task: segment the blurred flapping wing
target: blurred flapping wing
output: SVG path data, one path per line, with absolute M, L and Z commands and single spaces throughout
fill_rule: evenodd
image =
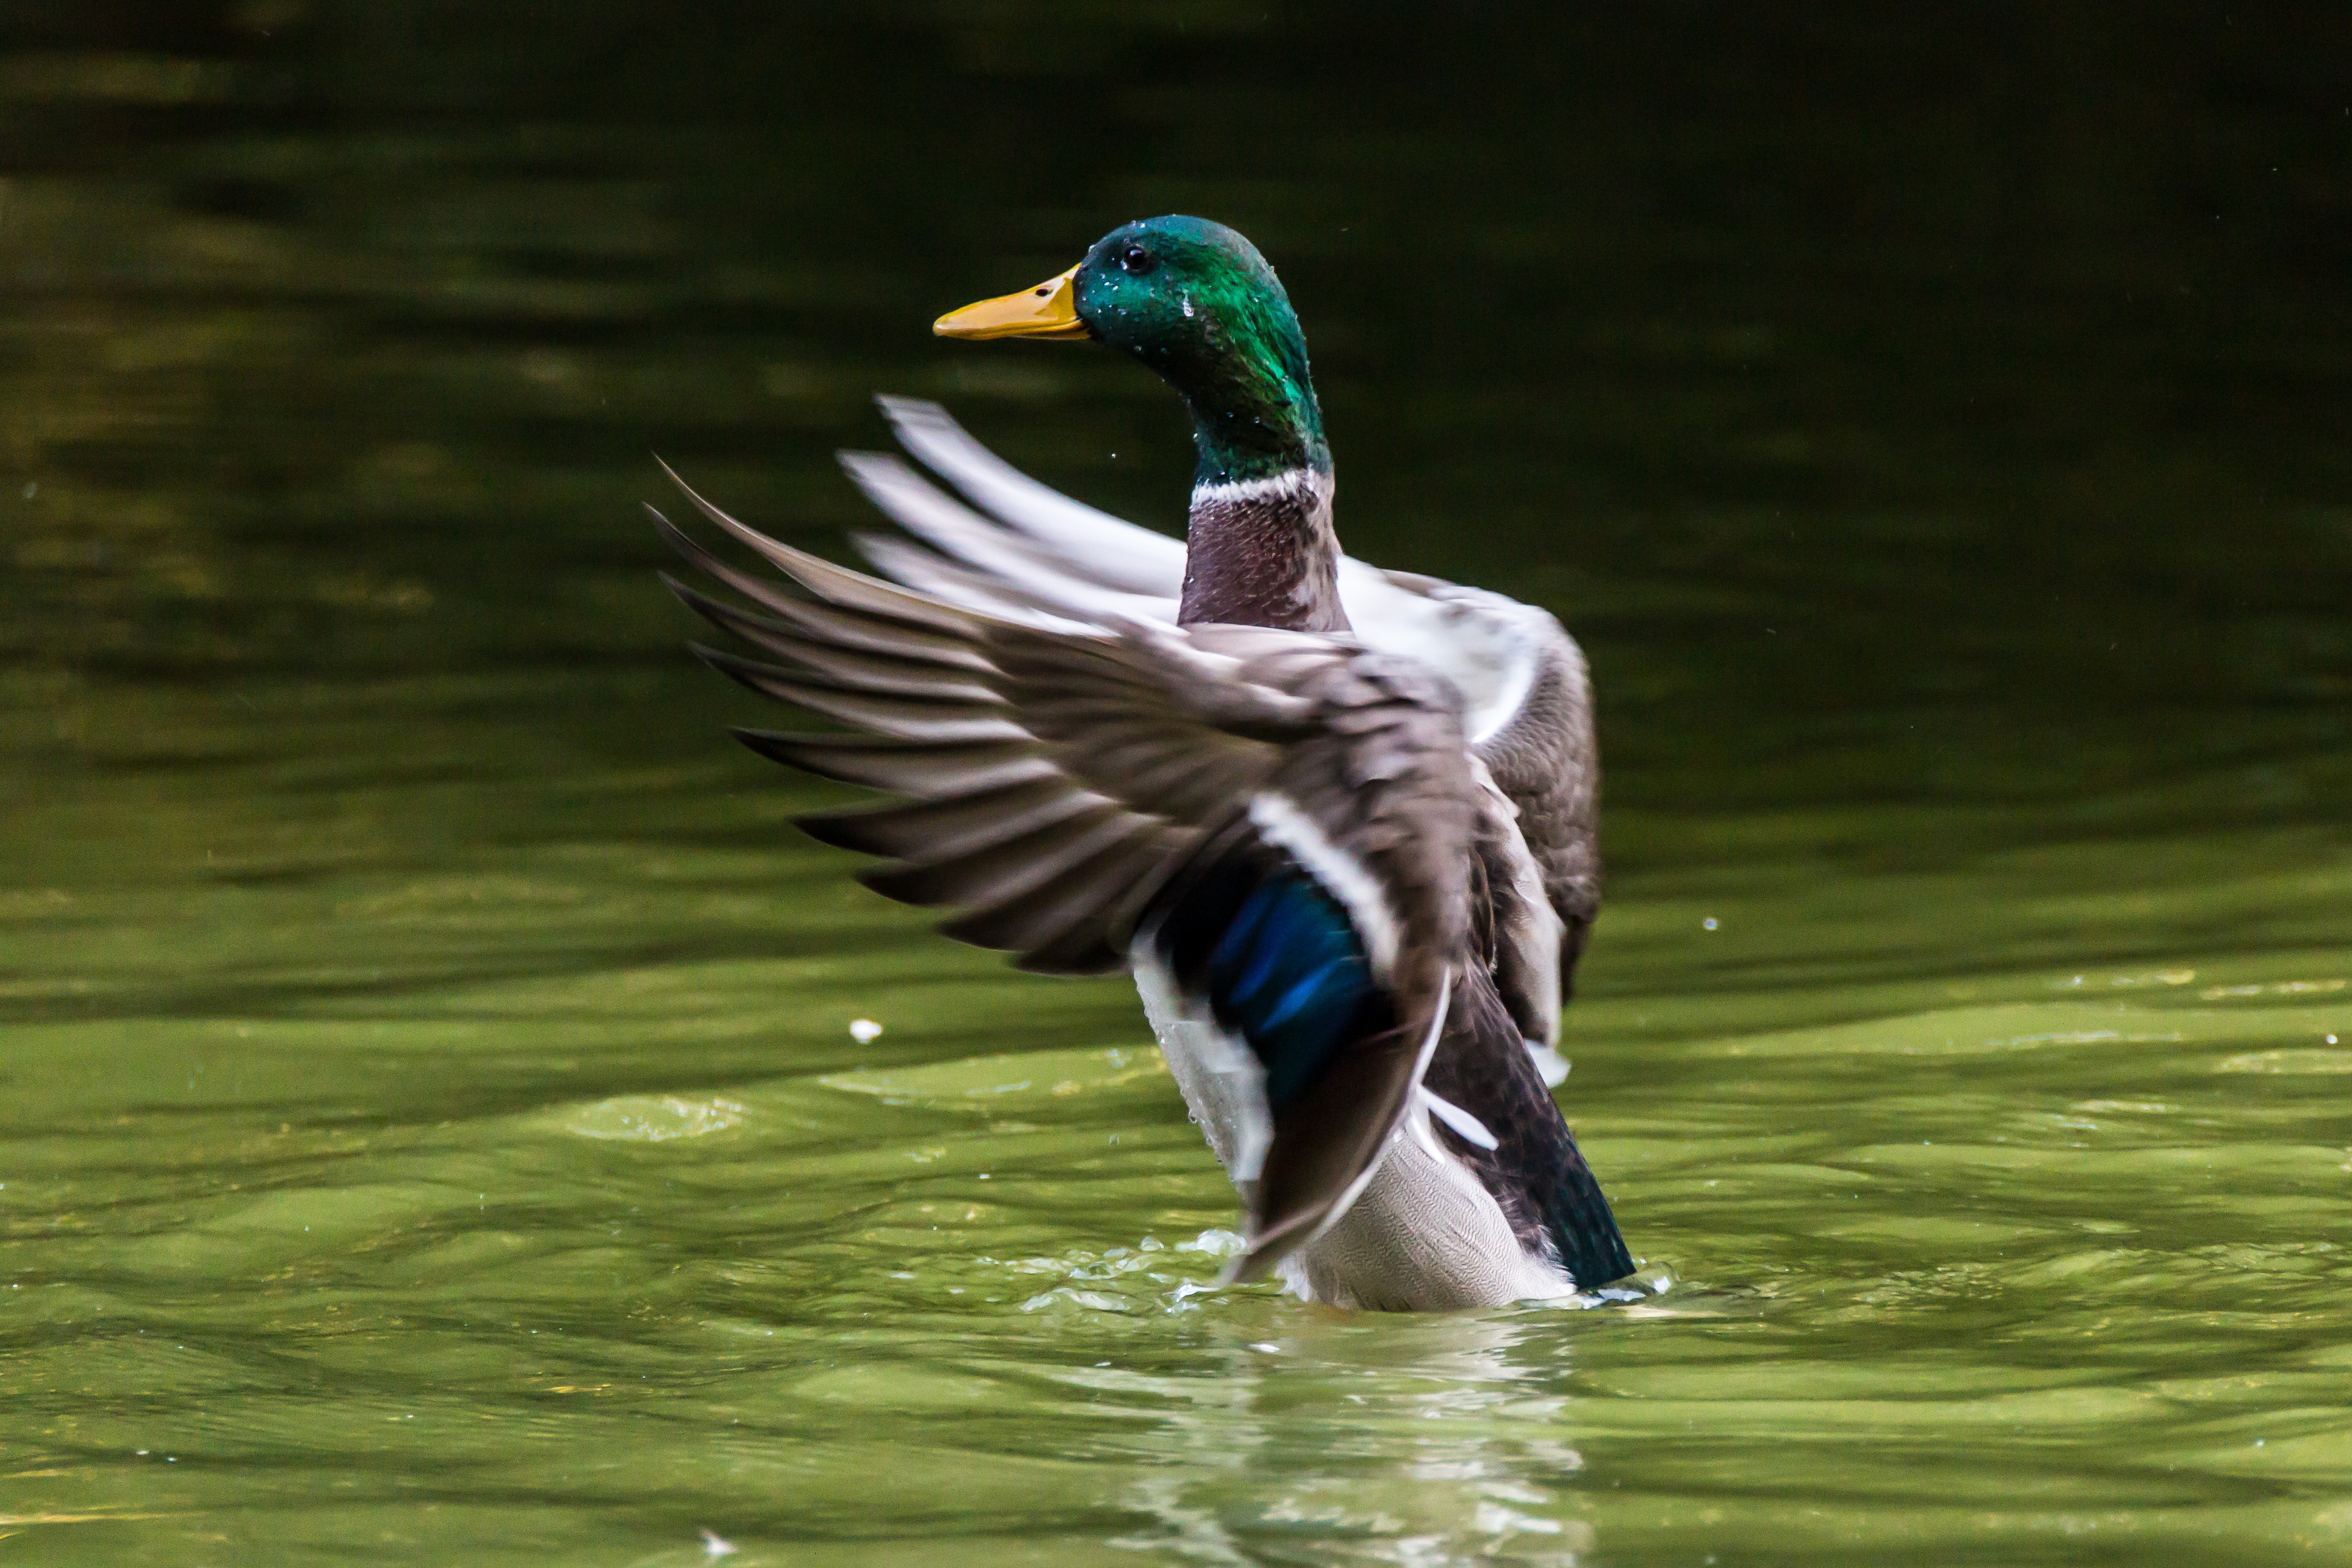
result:
M 1270 1076 L 1271 1143 L 1249 1177 L 1253 1244 L 1235 1271 L 1251 1278 L 1338 1220 L 1367 1179 L 1418 1088 L 1469 943 L 1468 894 L 1477 793 L 1454 689 L 1417 665 L 1340 640 L 1280 631 L 1088 616 L 1105 606 L 997 581 L 961 604 L 879 581 L 765 538 L 679 483 L 705 517 L 781 571 L 782 582 L 737 569 L 655 513 L 671 547 L 742 605 L 670 579 L 682 602 L 758 655 L 697 649 L 714 667 L 760 693 L 839 721 L 845 732 L 738 731 L 755 751 L 823 776 L 908 797 L 899 803 L 800 819 L 821 841 L 890 858 L 860 879 L 893 900 L 959 910 L 941 930 L 963 941 L 1015 952 L 1023 969 L 1090 974 L 1118 968 L 1140 939 L 1188 944 L 1197 1000 L 1248 1044 Z M 1266 918 L 1281 899 L 1307 916 Z

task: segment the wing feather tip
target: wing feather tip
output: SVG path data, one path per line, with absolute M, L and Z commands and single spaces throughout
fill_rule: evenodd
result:
M 1057 978 L 1081 978 L 1097 977 L 1115 973 L 1124 965 L 1125 956 L 1106 948 L 1100 958 L 1090 954 L 1080 958 L 1066 958 L 1041 953 L 1022 953 L 1014 959 L 1011 967 L 1022 973 Z
M 708 667 L 755 693 L 774 700 L 787 700 L 763 683 L 763 679 L 789 679 L 793 672 L 700 643 L 689 642 L 687 646 L 690 652 Z
M 742 745 L 763 757 L 825 777 L 832 776 L 818 765 L 817 753 L 826 742 L 841 740 L 839 735 L 761 730 L 747 726 L 730 726 L 728 732 Z
M 889 851 L 877 846 L 863 820 L 877 814 L 870 808 L 837 812 L 810 813 L 792 817 L 792 824 L 808 837 L 830 847 L 872 856 L 886 856 Z
M 886 898 L 917 907 L 935 907 L 948 900 L 931 894 L 921 885 L 928 868 L 898 861 L 890 862 L 864 868 L 853 873 L 854 879 L 867 889 Z

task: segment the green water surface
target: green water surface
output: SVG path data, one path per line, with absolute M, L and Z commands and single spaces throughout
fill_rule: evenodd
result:
M 2165 36 L 2105 55 L 2116 90 L 2077 100 L 2073 60 L 2146 33 L 2136 13 L 1995 16 L 1990 34 L 1723 15 L 1458 28 L 1417 14 L 1212 7 L 489 7 L 261 0 L 229 6 L 29 8 L 0 73 L 0 1563 L 142 1564 L 2228 1563 L 2352 1562 L 2352 511 L 2343 135 L 2325 32 Z M 1658 1292 L 1636 1307 L 1356 1317 L 1211 1280 L 1237 1214 L 1123 984 L 1029 980 L 866 892 L 785 819 L 842 796 L 734 748 L 723 727 L 771 716 L 691 661 L 636 503 L 662 496 L 655 449 L 743 516 L 835 553 L 863 517 L 829 453 L 886 439 L 870 391 L 939 395 L 1016 462 L 1087 499 L 1174 527 L 1190 461 L 1173 400 L 1099 350 L 932 342 L 939 310 L 1058 270 L 1114 221 L 1174 208 L 1237 223 L 1284 268 L 1315 348 L 1355 552 L 1543 602 L 1584 639 L 1600 686 L 1612 887 L 1570 1017 L 1563 1104 Z

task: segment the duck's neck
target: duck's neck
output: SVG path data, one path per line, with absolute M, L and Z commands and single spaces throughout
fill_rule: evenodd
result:
M 1333 476 L 1328 468 L 1303 465 L 1258 479 L 1197 480 L 1188 519 L 1186 564 L 1179 623 L 1219 622 L 1316 632 L 1349 630 L 1338 591 L 1337 569 L 1340 552 L 1332 524 Z
M 1333 474 L 1317 399 L 1307 374 L 1303 342 L 1296 342 L 1295 352 L 1267 353 L 1244 369 L 1182 390 L 1194 420 L 1199 461 L 1188 519 L 1186 570 L 1179 616 L 1181 623 L 1220 622 L 1315 632 L 1349 630 L 1336 580 L 1339 551 L 1332 522 Z

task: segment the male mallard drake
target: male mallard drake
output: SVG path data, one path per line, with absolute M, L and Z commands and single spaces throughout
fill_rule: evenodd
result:
M 866 733 L 741 733 L 753 749 L 824 776 L 912 797 L 906 803 L 801 820 L 823 842 L 893 858 L 860 879 L 901 901 L 964 908 L 942 930 L 1054 974 L 1130 970 L 1185 1100 L 1249 1205 L 1246 1243 L 1228 1279 L 1277 1271 L 1304 1298 L 1363 1308 L 1446 1309 L 1564 1295 L 1621 1279 L 1634 1266 L 1546 1084 L 1562 997 L 1598 900 L 1596 762 L 1582 656 L 1551 616 L 1500 596 L 1343 559 L 1331 526 L 1332 469 L 1297 320 L 1273 270 L 1241 235 L 1194 217 L 1125 225 L 1047 284 L 942 317 L 942 336 L 1097 339 L 1142 361 L 1174 386 L 1192 416 L 1200 459 L 1183 544 L 1069 500 L 1001 463 L 932 405 L 885 400 L 901 443 L 970 506 L 890 457 L 844 458 L 865 492 L 915 538 L 860 542 L 894 585 L 771 541 L 686 491 L 706 517 L 779 567 L 791 586 L 729 566 L 656 515 L 671 545 L 754 609 L 671 584 L 689 607 L 781 662 L 698 650 L 744 685 Z

